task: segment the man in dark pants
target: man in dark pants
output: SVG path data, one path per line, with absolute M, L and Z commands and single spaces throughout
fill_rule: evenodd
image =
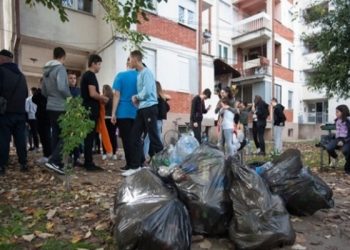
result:
M 87 171 L 98 171 L 103 169 L 93 164 L 93 156 L 92 152 L 93 144 L 96 128 L 97 123 L 99 115 L 99 103 L 102 102 L 107 103 L 109 98 L 100 94 L 99 89 L 99 85 L 96 77 L 96 73 L 100 71 L 102 59 L 99 55 L 93 54 L 89 56 L 88 63 L 88 69 L 82 76 L 80 85 L 81 91 L 81 96 L 83 100 L 83 105 L 88 109 L 90 109 L 90 119 L 94 122 L 95 126 L 93 130 L 88 134 L 84 141 L 84 157 L 85 159 L 84 166 Z
M 65 112 L 65 104 L 66 98 L 71 96 L 69 89 L 67 74 L 66 69 L 63 64 L 66 58 L 66 54 L 63 48 L 59 47 L 56 47 L 53 52 L 53 56 L 54 60 L 47 62 L 44 67 L 42 93 L 47 99 L 47 103 L 46 107 L 49 119 L 52 132 L 52 154 L 49 159 L 49 161 L 44 165 L 48 168 L 60 174 L 64 174 L 61 154 L 61 150 L 63 145 L 63 141 L 60 137 L 61 131 L 58 120 L 61 115 Z
M 137 113 L 131 134 L 131 150 L 134 154 L 131 160 L 130 166 L 126 167 L 134 169 L 143 165 L 145 158 L 143 151 L 143 147 L 141 138 L 143 133 L 148 133 L 150 140 L 150 146 L 153 150 L 154 154 L 162 150 L 163 146 L 159 137 L 157 126 L 158 106 L 156 83 L 152 72 L 142 64 L 143 54 L 137 50 L 130 52 L 130 67 L 136 69 L 138 73 L 137 80 L 137 95 L 132 96 L 132 101 L 138 108 Z
M 266 155 L 265 148 L 265 144 L 264 135 L 267 122 L 267 119 L 269 115 L 269 106 L 261 97 L 261 96 L 256 95 L 254 100 L 254 104 L 255 120 L 255 129 L 253 123 L 253 128 L 254 139 L 257 149 L 257 154 L 262 155 Z M 256 132 L 255 134 L 254 132 L 255 130 Z
M 201 142 L 201 136 L 202 138 L 201 129 L 201 125 L 203 118 L 203 114 L 207 113 L 209 110 L 211 106 L 209 104 L 208 108 L 205 108 L 205 103 L 203 102 L 207 99 L 210 99 L 211 95 L 211 93 L 210 89 L 205 89 L 200 95 L 196 95 L 192 100 L 191 108 L 190 121 L 194 134 L 195 137 L 200 144 Z
M 113 86 L 114 93 L 113 100 L 113 105 L 111 122 L 114 124 L 116 123 L 119 130 L 119 134 L 122 140 L 126 162 L 126 166 L 121 169 L 126 169 L 130 166 L 133 155 L 130 144 L 131 132 L 137 112 L 137 108 L 133 105 L 132 100 L 132 96 L 137 95 L 137 78 L 138 72 L 135 70 L 130 68 L 129 58 L 128 57 L 127 66 L 127 71 L 122 72 L 117 75 L 114 81 Z
M 27 162 L 27 154 L 26 145 L 25 128 L 26 118 L 25 103 L 28 93 L 27 83 L 25 78 L 18 68 L 18 66 L 13 62 L 13 55 L 10 51 L 4 50 L 0 50 L 0 96 L 5 98 L 7 101 L 7 106 L 4 114 L 0 114 L 0 175 L 5 175 L 5 168 L 8 163 L 11 135 L 13 135 L 17 153 L 19 163 L 21 166 L 21 171 L 28 171 Z
M 27 113 L 27 118 L 28 118 L 27 122 L 30 128 L 30 135 L 33 139 L 34 143 L 34 147 L 33 148 L 31 142 L 30 145 L 29 151 L 36 150 L 34 149 L 38 150 L 39 148 L 39 141 L 37 125 L 36 113 L 37 111 L 37 105 L 33 102 L 32 98 L 35 93 L 37 90 L 37 88 L 33 87 L 31 89 L 32 96 L 29 96 L 26 100 L 25 108 Z

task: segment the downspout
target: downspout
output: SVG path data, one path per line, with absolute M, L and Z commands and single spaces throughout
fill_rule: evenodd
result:
M 203 5 L 202 0 L 199 0 L 198 3 L 198 43 L 198 85 L 198 93 L 199 95 L 202 91 L 202 3 Z
M 14 33 L 14 34 L 16 37 L 14 47 L 14 60 L 17 65 L 18 65 L 19 61 L 19 47 L 21 40 L 20 20 L 20 5 L 19 0 L 15 0 L 15 25 L 16 29 Z

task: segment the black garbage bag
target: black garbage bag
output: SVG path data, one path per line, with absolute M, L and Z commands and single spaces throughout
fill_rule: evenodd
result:
M 143 250 L 157 249 L 174 250 L 185 250 L 190 249 L 191 243 L 191 230 L 190 219 L 186 208 L 176 197 L 177 195 L 175 191 L 165 186 L 157 176 L 147 169 L 143 169 L 138 172 L 126 178 L 124 182 L 117 193 L 114 205 L 114 224 L 113 233 L 119 250 L 130 250 L 134 249 Z
M 233 218 L 230 225 L 229 235 L 231 240 L 235 243 L 237 249 L 271 249 L 279 246 L 293 244 L 295 239 L 295 234 L 290 221 L 289 215 L 284 206 L 283 202 L 279 196 L 271 194 L 268 188 L 260 176 L 248 167 L 241 165 L 238 159 L 234 158 L 230 158 L 227 163 L 231 165 L 232 173 L 232 179 L 230 193 L 233 206 Z
M 305 216 L 313 214 L 320 209 L 331 208 L 334 206 L 334 202 L 332 198 L 333 194 L 331 188 L 320 178 L 314 174 L 307 168 L 303 167 L 300 151 L 295 149 L 288 150 L 272 163 L 272 167 L 263 172 L 262 176 L 273 193 L 281 196 L 290 214 L 301 216 Z
M 217 149 L 209 145 L 202 145 L 185 159 L 172 175 L 179 192 L 179 199 L 184 202 L 189 212 L 191 219 L 192 228 L 195 233 L 213 236 L 220 235 L 227 233 L 230 220 L 232 215 L 231 202 L 228 193 L 229 186 L 227 172 L 227 168 L 225 168 L 225 163 L 224 154 Z

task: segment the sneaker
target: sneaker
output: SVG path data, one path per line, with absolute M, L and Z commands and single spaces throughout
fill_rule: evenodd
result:
M 331 158 L 331 163 L 330 161 L 329 167 L 336 168 L 338 164 L 338 159 L 336 158 Z
M 100 167 L 95 165 L 96 164 L 89 164 L 91 165 L 86 165 L 84 166 L 87 171 L 103 171 L 104 169 Z
M 45 165 L 46 167 L 62 175 L 64 175 L 64 173 L 63 169 L 59 166 L 53 163 L 49 162 L 48 161 Z
M 44 164 L 48 162 L 48 158 L 46 157 L 43 157 L 39 158 L 36 162 L 39 164 Z
M 4 176 L 6 172 L 5 169 L 5 167 L 1 166 L 0 169 L 0 176 Z
M 118 159 L 116 154 L 113 154 L 112 159 L 113 160 L 117 160 Z
M 124 171 L 121 175 L 126 177 L 130 176 L 134 174 L 142 169 L 140 166 L 139 168 L 135 169 L 130 169 L 126 171 Z
M 21 165 L 20 170 L 22 172 L 27 172 L 29 170 L 27 165 L 26 164 L 22 164 L 24 165 Z
M 257 148 L 255 153 L 258 154 L 262 151 L 261 150 L 260 148 Z
M 107 159 L 107 155 L 105 154 L 102 155 L 102 160 L 106 160 Z

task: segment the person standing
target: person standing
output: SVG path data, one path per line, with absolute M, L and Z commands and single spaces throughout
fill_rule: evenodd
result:
M 267 103 L 258 95 L 256 95 L 254 101 L 254 105 L 252 109 L 253 113 L 254 111 L 253 118 L 253 134 L 254 140 L 257 150 L 256 154 L 262 155 L 266 155 L 265 149 L 265 145 L 264 134 L 267 122 L 267 119 L 269 115 L 269 107 Z
M 51 169 L 60 174 L 64 174 L 61 154 L 61 150 L 63 145 L 63 141 L 60 137 L 61 131 L 58 120 L 61 115 L 65 113 L 65 102 L 67 98 L 71 96 L 68 83 L 67 71 L 63 64 L 64 64 L 66 58 L 66 54 L 64 49 L 60 47 L 56 47 L 53 52 L 53 56 L 54 60 L 47 62 L 44 67 L 43 84 L 42 89 L 42 93 L 47 99 L 47 103 L 46 108 L 48 115 L 50 123 L 52 134 L 52 154 L 49 159 L 49 161 L 44 165 L 48 168 Z
M 201 135 L 202 137 L 201 129 L 201 125 L 203 118 L 203 114 L 204 114 L 208 112 L 211 106 L 209 104 L 208 108 L 205 108 L 205 105 L 204 101 L 211 98 L 211 93 L 210 89 L 205 89 L 200 95 L 196 95 L 192 100 L 191 111 L 190 117 L 190 121 L 194 134 L 195 138 L 197 139 L 200 144 L 201 142 Z
M 131 97 L 133 104 L 138 107 L 136 118 L 131 133 L 131 145 L 134 156 L 131 160 L 131 166 L 128 168 L 134 169 L 140 167 L 144 163 L 145 157 L 143 151 L 141 138 L 143 133 L 148 133 L 150 140 L 150 146 L 152 149 L 152 154 L 156 154 L 162 150 L 163 146 L 159 137 L 157 128 L 158 106 L 156 86 L 154 77 L 151 71 L 143 65 L 142 61 L 143 57 L 142 53 L 137 50 L 130 52 L 130 66 L 138 71 L 137 84 L 137 94 Z M 150 155 L 151 158 L 154 155 Z
M 77 85 L 77 78 L 76 73 L 72 72 L 69 72 L 68 75 L 68 80 L 70 92 L 73 98 L 74 97 L 78 97 L 82 94 L 79 92 L 81 92 L 79 87 Z
M 138 72 L 130 67 L 130 59 L 128 58 L 126 66 L 127 66 L 127 70 L 123 72 L 118 73 L 114 80 L 113 87 L 114 92 L 113 99 L 113 105 L 111 122 L 118 125 L 119 132 L 123 145 L 124 153 L 126 161 L 126 166 L 121 168 L 127 170 L 129 165 L 131 167 L 131 160 L 133 156 L 132 147 L 130 140 L 131 136 L 131 132 L 136 116 L 137 110 L 136 106 L 132 102 L 132 96 L 137 95 L 137 78 Z
M 274 132 L 273 130 L 274 140 L 274 150 L 277 154 L 281 154 L 283 149 L 282 138 L 283 127 L 285 126 L 286 116 L 285 118 L 284 110 L 284 106 L 279 103 L 278 102 L 276 98 L 272 98 L 271 103 L 272 106 L 274 110 L 273 116 L 274 120 L 273 126 Z
M 27 121 L 30 128 L 30 132 L 29 130 L 30 136 L 33 138 L 34 146 L 33 148 L 31 144 L 31 146 L 28 151 L 37 150 L 39 149 L 39 140 L 37 126 L 36 111 L 37 113 L 37 106 L 32 100 L 33 95 L 36 93 L 37 89 L 38 88 L 32 87 L 31 89 L 31 93 L 32 95 L 27 98 L 26 101 L 25 107 L 27 114 L 28 121 L 27 119 Z
M 27 156 L 25 132 L 26 115 L 25 106 L 26 99 L 28 95 L 28 89 L 26 79 L 15 63 L 13 63 L 13 54 L 7 50 L 0 50 L 0 96 L 7 101 L 6 108 L 2 106 L 4 108 L 0 114 L 0 175 L 5 175 L 6 169 L 6 165 L 8 164 L 11 136 L 11 134 L 14 138 L 14 140 L 21 171 L 28 171 L 27 160 Z
M 99 89 L 99 85 L 97 80 L 96 75 L 101 69 L 102 58 L 99 55 L 93 54 L 89 56 L 88 63 L 88 70 L 82 75 L 80 87 L 81 87 L 81 96 L 83 100 L 83 105 L 88 109 L 90 109 L 90 118 L 94 123 L 94 128 L 86 137 L 84 141 L 84 155 L 85 159 L 84 166 L 87 171 L 98 171 L 103 169 L 97 166 L 93 163 L 93 156 L 92 152 L 94 137 L 96 133 L 96 127 L 99 115 L 99 102 L 107 103 L 109 98 L 100 94 Z

